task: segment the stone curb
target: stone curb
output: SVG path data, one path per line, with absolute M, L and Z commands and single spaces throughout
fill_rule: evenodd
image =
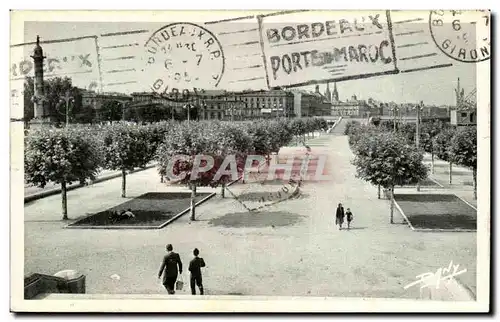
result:
M 330 134 L 337 125 L 341 122 L 342 118 L 342 117 L 341 115 L 335 124 L 325 133 Z
M 52 189 L 32 194 L 24 197 L 24 203 L 28 203 L 40 199 L 61 193 L 61 188 L 54 188 Z M 121 173 L 115 173 L 96 178 L 92 183 L 93 184 L 102 182 L 120 177 L 121 177 Z M 69 191 L 87 186 L 86 184 L 82 184 L 78 183 L 79 184 L 73 184 L 67 187 L 67 191 Z M 150 169 L 156 166 L 156 164 L 150 165 L 143 168 L 136 169 L 127 173 L 130 174 Z
M 415 229 L 411 223 L 408 218 L 405 214 L 402 209 L 397 202 L 395 198 L 394 199 L 394 203 L 397 209 L 404 218 L 408 224 L 410 228 L 414 231 L 415 231 Z
M 157 226 L 98 226 L 78 226 L 74 225 L 80 221 L 79 219 L 73 223 L 67 225 L 63 228 L 70 229 L 105 229 L 109 230 L 120 229 L 127 229 L 144 230 L 161 229 L 173 222 L 190 211 L 190 206 L 184 210 L 180 212 L 165 222 Z M 195 207 L 198 206 L 207 201 L 217 194 L 213 192 L 195 204 Z
M 476 211 L 477 211 L 477 207 L 474 206 L 459 196 L 458 195 L 454 195 L 457 197 L 461 200 L 466 204 L 472 208 Z

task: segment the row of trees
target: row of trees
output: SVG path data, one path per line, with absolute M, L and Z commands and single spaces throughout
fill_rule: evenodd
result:
M 122 172 L 122 197 L 126 197 L 126 173 L 138 167 L 144 167 L 151 162 L 157 162 L 159 174 L 162 178 L 172 176 L 181 177 L 177 182 L 191 186 L 193 204 L 197 186 L 207 186 L 216 187 L 222 184 L 222 191 L 231 177 L 231 172 L 225 171 L 221 177 L 216 176 L 218 169 L 227 170 L 227 156 L 233 155 L 238 174 L 242 173 L 246 158 L 250 154 L 260 155 L 268 159 L 271 152 L 278 152 L 280 147 L 287 145 L 296 137 L 304 137 L 307 133 L 328 128 L 324 119 L 307 118 L 303 119 L 282 119 L 250 123 L 244 122 L 220 122 L 216 121 L 188 122 L 167 121 L 142 125 L 122 122 L 104 126 L 73 126 L 61 129 L 51 128 L 31 131 L 25 139 L 25 181 L 43 188 L 49 181 L 61 185 L 63 219 L 67 219 L 66 186 L 74 182 L 84 183 L 88 180 L 94 180 L 102 169 L 117 170 Z M 214 165 L 211 171 L 193 174 L 193 168 L 206 165 L 206 160 L 200 160 L 200 155 L 211 156 L 214 161 Z M 194 220 L 194 205 L 190 216 Z M 182 154 L 184 159 L 173 159 Z M 171 174 L 168 169 L 173 169 Z
M 349 139 L 349 143 L 355 155 L 353 163 L 356 167 L 358 177 L 375 185 L 378 187 L 378 196 L 380 199 L 380 186 L 390 192 L 391 203 L 390 222 L 393 223 L 394 203 L 394 187 L 400 185 L 415 184 L 426 178 L 428 174 L 427 169 L 423 163 L 423 153 L 408 141 L 408 139 L 399 133 L 392 133 L 384 130 L 383 128 L 370 125 L 351 124 L 346 129 Z
M 454 163 L 471 169 L 473 174 L 473 184 L 474 188 L 473 197 L 477 199 L 477 183 L 476 179 L 477 169 L 477 131 L 476 127 L 457 128 L 443 122 L 424 122 L 419 129 L 419 148 L 416 152 L 416 124 L 409 123 L 400 125 L 397 131 L 393 132 L 393 125 L 389 122 L 383 122 L 377 127 L 372 125 L 363 126 L 358 123 L 348 123 L 344 134 L 349 135 L 349 142 L 355 153 L 361 150 L 361 156 L 358 152 L 355 161 L 358 168 L 358 172 L 361 177 L 379 186 L 379 198 L 380 196 L 380 186 L 392 190 L 391 184 L 381 184 L 385 182 L 393 182 L 397 185 L 416 183 L 428 175 L 413 168 L 416 162 L 422 162 L 423 152 L 431 153 L 431 172 L 434 173 L 434 156 L 449 162 L 450 184 L 452 183 L 452 164 Z M 388 178 L 384 176 L 396 163 L 402 161 L 396 156 L 399 154 L 416 159 L 407 159 L 404 164 L 399 164 L 397 174 Z M 368 161 L 362 151 L 379 151 L 369 154 L 368 160 L 373 157 L 372 164 Z M 369 175 L 370 171 L 374 171 L 375 177 Z M 389 151 L 382 151 L 389 148 Z
M 455 127 L 447 123 L 439 121 L 433 122 L 425 122 L 421 124 L 419 129 L 420 135 L 419 145 L 423 150 L 431 155 L 431 173 L 434 173 L 434 160 L 436 155 L 440 159 L 449 163 L 449 184 L 452 185 L 452 175 L 454 163 L 472 170 L 474 191 L 474 199 L 477 199 L 477 126 L 461 127 Z M 416 128 L 416 123 L 409 123 L 401 125 L 398 131 L 412 143 L 415 144 Z M 391 129 L 390 124 L 384 123 L 386 129 Z

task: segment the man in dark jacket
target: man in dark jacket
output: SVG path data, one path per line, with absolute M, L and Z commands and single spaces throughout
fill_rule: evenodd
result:
M 158 276 L 159 279 L 163 274 L 163 285 L 167 290 L 168 294 L 175 294 L 175 284 L 177 280 L 178 273 L 182 274 L 182 263 L 180 257 L 178 253 L 173 252 L 173 248 L 171 244 L 169 244 L 165 247 L 168 253 L 164 256 L 161 267 Z
M 190 285 L 192 293 L 192 295 L 196 295 L 196 286 L 198 286 L 200 290 L 200 295 L 204 295 L 204 291 L 202 281 L 201 267 L 205 267 L 206 266 L 204 261 L 202 257 L 198 257 L 199 253 L 199 251 L 196 247 L 193 252 L 194 256 L 193 260 L 191 260 L 189 267 L 189 271 L 191 272 L 190 281 Z
M 343 229 L 342 228 L 342 225 L 344 220 L 345 212 L 344 214 L 344 209 L 341 203 L 339 203 L 337 208 L 336 211 L 336 225 L 339 225 L 339 230 Z

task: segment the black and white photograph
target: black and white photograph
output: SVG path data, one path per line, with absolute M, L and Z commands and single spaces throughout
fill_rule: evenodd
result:
M 11 10 L 10 68 L 10 149 L 11 312 L 418 312 L 488 312 L 490 307 L 490 90 L 491 10 L 303 10 L 81 11 Z

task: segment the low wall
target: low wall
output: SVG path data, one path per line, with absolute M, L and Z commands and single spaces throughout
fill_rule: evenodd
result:
M 60 277 L 36 273 L 25 277 L 24 282 L 24 299 L 32 299 L 41 294 L 60 293 L 85 294 L 85 274 L 72 279 L 67 279 Z
M 28 203 L 36 200 L 55 195 L 61 193 L 61 187 L 50 189 L 31 194 L 24 197 L 24 203 Z M 95 180 L 90 183 L 90 185 L 117 178 L 121 177 L 121 172 L 112 173 L 101 177 L 96 178 Z M 131 171 L 127 171 L 127 175 L 138 172 L 150 169 L 156 166 L 156 164 L 150 164 L 143 168 L 138 168 Z M 67 191 L 69 191 L 80 188 L 84 187 L 88 184 L 73 183 L 67 187 Z

